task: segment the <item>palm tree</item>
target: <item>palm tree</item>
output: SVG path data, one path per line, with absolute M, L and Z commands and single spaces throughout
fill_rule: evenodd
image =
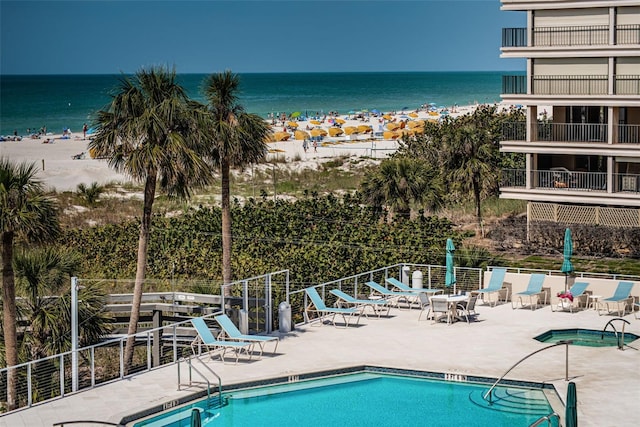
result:
M 29 241 L 43 241 L 54 237 L 60 231 L 55 202 L 44 194 L 42 183 L 35 178 L 37 171 L 35 164 L 23 163 L 16 164 L 3 156 L 0 160 L 0 229 L 2 233 L 3 333 L 5 352 L 5 360 L 8 367 L 18 364 L 18 349 L 16 323 L 17 313 L 15 295 L 15 278 L 12 263 L 13 259 L 14 239 L 19 236 Z M 16 409 L 16 373 L 10 369 L 7 376 L 7 406 L 9 410 Z
M 361 192 L 365 201 L 377 208 L 381 208 L 385 204 L 391 207 L 399 218 L 409 219 L 412 205 L 418 206 L 433 210 L 439 206 L 441 201 L 441 186 L 438 171 L 425 162 L 408 158 L 395 158 L 382 161 L 379 168 L 366 175 L 361 185 Z
M 500 165 L 498 143 L 500 134 L 497 129 L 498 120 L 494 106 L 481 106 L 471 115 L 463 116 L 459 118 L 449 126 L 447 138 L 445 169 L 451 173 L 451 181 L 461 190 L 472 194 L 475 206 L 478 225 L 480 228 L 482 221 L 481 206 L 482 196 L 496 187 L 500 174 Z
M 221 225 L 222 239 L 222 260 L 223 284 L 232 282 L 231 255 L 232 243 L 230 197 L 230 167 L 243 167 L 261 160 L 266 156 L 268 149 L 265 141 L 271 132 L 271 128 L 260 116 L 245 112 L 244 107 L 238 103 L 239 77 L 229 71 L 225 72 L 211 75 L 205 80 L 204 93 L 208 103 L 208 109 L 210 114 L 208 128 L 211 139 L 211 145 L 209 149 L 209 157 L 221 174 L 221 199 L 222 221 Z
M 130 370 L 133 358 L 134 335 L 137 331 L 143 283 L 145 278 L 153 206 L 157 186 L 168 195 L 187 199 L 191 194 L 192 189 L 209 184 L 211 177 L 208 167 L 200 154 L 203 150 L 197 126 L 197 115 L 183 88 L 176 81 L 176 73 L 160 67 L 140 71 L 132 78 L 122 77 L 117 91 L 107 109 L 98 112 L 95 126 L 98 135 L 89 143 L 89 149 L 95 150 L 96 156 L 107 158 L 111 167 L 144 184 L 143 212 L 140 226 L 133 300 L 125 352 L 125 372 Z

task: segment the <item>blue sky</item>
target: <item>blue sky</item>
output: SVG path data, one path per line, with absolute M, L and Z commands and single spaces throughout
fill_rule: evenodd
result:
M 525 13 L 500 12 L 500 0 L 475 0 L 353 1 L 311 0 L 281 1 L 277 0 L 123 1 L 86 0 L 82 1 L 0 1 L 0 73 L 5 74 L 86 74 L 131 73 L 150 65 L 173 65 L 179 73 L 210 73 L 228 69 L 238 73 L 261 72 L 398 71 L 481 71 L 524 70 L 524 63 L 514 60 L 500 59 L 501 28 L 526 26 Z

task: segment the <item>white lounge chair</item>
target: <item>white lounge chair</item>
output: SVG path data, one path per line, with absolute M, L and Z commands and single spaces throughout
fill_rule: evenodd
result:
M 352 316 L 361 314 L 360 309 L 350 308 L 335 308 L 327 307 L 315 288 L 313 287 L 305 288 L 305 291 L 311 301 L 305 308 L 305 316 L 307 321 L 310 322 L 311 318 L 310 313 L 316 313 L 318 317 L 321 321 L 320 324 L 323 324 L 322 317 L 331 315 L 331 322 L 336 328 L 335 318 L 338 314 L 342 316 L 345 326 L 349 326 L 349 320 Z M 356 324 L 358 324 L 360 319 L 359 315 Z
M 572 313 L 574 308 L 579 308 L 581 305 L 586 308 L 586 302 L 588 294 L 585 293 L 587 286 L 588 288 L 589 283 L 585 282 L 575 282 L 569 290 L 570 296 L 571 294 L 571 299 L 567 297 L 560 297 L 559 302 L 557 306 L 559 310 L 557 311 L 564 311 L 567 307 Z M 551 304 L 552 311 L 554 311 L 554 305 L 556 304 Z
M 215 319 L 222 329 L 222 332 L 219 337 L 225 336 L 234 341 L 241 341 L 258 344 L 260 351 L 259 357 L 261 357 L 264 351 L 264 345 L 268 342 L 276 342 L 272 354 L 275 354 L 280 338 L 271 336 L 249 335 L 242 334 L 240 330 L 236 326 L 227 315 L 223 314 L 221 315 L 215 316 Z
M 529 283 L 526 290 L 515 294 L 512 299 L 512 307 L 514 310 L 517 306 L 518 300 L 523 308 L 524 308 L 523 298 L 528 298 L 531 309 L 537 308 L 538 304 L 540 300 L 540 296 L 544 293 L 542 289 L 546 276 L 545 274 L 535 273 L 530 275 Z
M 388 316 L 391 307 L 389 303 L 386 299 L 358 299 L 338 289 L 334 289 L 329 292 L 338 298 L 336 303 L 339 308 L 360 308 L 363 314 L 368 317 L 365 310 L 368 306 L 380 319 L 381 314 L 386 310 L 385 316 Z
M 499 298 L 499 293 L 504 289 L 504 280 L 506 273 L 506 268 L 494 268 L 491 272 L 489 283 L 486 288 L 485 288 L 472 292 L 482 297 L 483 301 L 491 306 L 491 295 L 497 294 L 496 299 L 493 305 L 494 307 L 497 303 Z
M 631 291 L 635 283 L 628 281 L 620 281 L 615 290 L 613 296 L 600 300 L 600 304 L 598 304 L 598 312 L 600 315 L 600 307 L 604 304 L 608 313 L 612 312 L 610 305 L 614 306 L 619 316 L 623 316 L 625 314 L 627 306 L 631 304 L 633 300 L 631 296 Z
M 191 321 L 198 334 L 191 344 L 191 347 L 194 354 L 199 352 L 195 350 L 201 345 L 205 346 L 210 353 L 220 352 L 220 357 L 223 362 L 225 362 L 224 356 L 225 356 L 227 350 L 232 350 L 236 356 L 236 363 L 238 362 L 240 354 L 244 351 L 250 361 L 252 354 L 253 344 L 251 343 L 239 341 L 226 341 L 216 340 L 203 318 L 192 318 Z

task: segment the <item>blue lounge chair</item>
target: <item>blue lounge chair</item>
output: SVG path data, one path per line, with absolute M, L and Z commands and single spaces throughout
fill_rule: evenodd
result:
M 530 275 L 529 283 L 525 291 L 514 294 L 517 299 L 512 297 L 512 307 L 514 310 L 517 306 L 517 302 L 520 301 L 521 306 L 524 308 L 523 297 L 527 297 L 529 300 L 529 304 L 532 310 L 536 307 L 537 308 L 540 297 L 544 293 L 542 289 L 546 274 L 535 273 Z M 534 297 L 535 299 L 535 305 L 534 302 Z
M 413 288 L 408 286 L 395 278 L 386 278 L 385 281 L 394 288 L 391 289 L 396 289 L 400 292 L 424 293 L 428 295 L 434 295 L 443 291 L 440 289 L 418 288 Z
M 196 330 L 198 335 L 191 344 L 191 347 L 194 354 L 199 354 L 196 350 L 196 346 L 204 345 L 209 352 L 213 353 L 219 350 L 221 360 L 225 362 L 224 357 L 227 350 L 231 350 L 235 352 L 237 364 L 240 355 L 243 351 L 251 360 L 253 345 L 252 343 L 237 341 L 222 341 L 215 339 L 211 331 L 208 327 L 204 319 L 200 318 L 192 318 L 191 322 Z
M 491 272 L 489 283 L 486 288 L 471 292 L 477 294 L 482 297 L 483 301 L 491 306 L 491 295 L 497 294 L 496 299 L 493 305 L 494 307 L 496 305 L 499 299 L 499 294 L 504 289 L 504 280 L 506 273 L 506 268 L 494 268 Z M 510 295 L 506 295 L 505 299 L 506 301 Z
M 275 354 L 279 341 L 278 337 L 254 335 L 244 335 L 236 326 L 227 315 L 223 314 L 214 317 L 224 332 L 220 335 L 226 335 L 230 340 L 237 341 L 241 341 L 258 344 L 260 351 L 259 357 L 261 357 L 264 351 L 264 343 L 275 341 L 275 346 L 272 354 Z M 221 339 L 221 336 L 217 337 Z
M 573 300 L 566 298 L 560 297 L 558 308 L 560 311 L 564 311 L 567 307 L 571 313 L 574 307 L 578 309 L 582 303 L 582 307 L 586 307 L 586 300 L 587 294 L 585 294 L 586 289 L 590 283 L 584 282 L 575 282 L 569 290 Z M 551 304 L 552 311 L 554 311 L 554 304 Z
M 388 289 L 374 281 L 369 281 L 365 284 L 370 287 L 372 292 L 372 295 L 387 299 L 394 302 L 395 306 L 399 308 L 399 303 L 402 299 L 408 305 L 410 310 L 413 303 L 419 304 L 419 294 L 421 294 L 417 292 L 393 291 Z
M 391 307 L 388 300 L 382 299 L 358 299 L 338 289 L 334 289 L 329 292 L 338 298 L 337 305 L 342 308 L 362 308 L 362 312 L 368 317 L 365 310 L 369 306 L 375 315 L 376 313 L 379 319 L 382 313 L 386 310 L 385 316 L 388 315 Z
M 608 313 L 612 311 L 609 306 L 609 304 L 615 305 L 619 316 L 623 316 L 625 314 L 627 305 L 628 305 L 632 302 L 631 293 L 634 283 L 629 281 L 620 281 L 617 286 L 614 292 L 614 295 L 608 298 L 602 299 L 598 305 L 598 312 L 600 315 L 600 307 L 604 304 Z
M 320 325 L 323 324 L 322 318 L 328 315 L 332 315 L 331 322 L 336 328 L 335 317 L 338 314 L 342 316 L 345 326 L 349 326 L 349 320 L 346 318 L 361 314 L 360 309 L 350 308 L 333 308 L 327 307 L 315 288 L 313 287 L 305 288 L 305 291 L 311 301 L 305 308 L 304 314 L 307 322 L 311 321 L 310 313 L 316 313 L 319 319 L 321 320 Z M 356 324 L 358 324 L 361 316 L 358 316 L 358 320 Z

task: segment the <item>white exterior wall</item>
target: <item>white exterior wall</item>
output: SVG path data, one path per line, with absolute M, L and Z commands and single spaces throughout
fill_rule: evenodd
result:
M 558 75 L 568 76 L 577 75 L 608 75 L 608 62 L 607 58 L 539 58 L 534 60 L 533 71 L 533 76 Z
M 540 27 L 576 26 L 605 25 L 609 25 L 609 10 L 605 8 L 599 8 L 595 9 L 577 9 L 543 10 L 538 10 L 534 11 L 534 27 Z
M 640 75 L 640 57 L 622 57 L 616 59 L 616 75 Z
M 621 7 L 617 9 L 617 16 L 616 20 L 618 25 L 640 24 L 640 6 L 638 7 Z

